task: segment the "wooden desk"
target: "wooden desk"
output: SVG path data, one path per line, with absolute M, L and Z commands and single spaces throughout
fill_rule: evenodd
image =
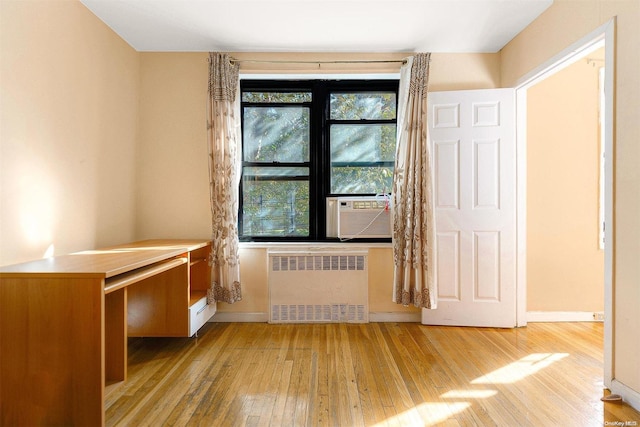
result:
M 105 425 L 104 403 L 105 385 L 126 380 L 127 350 L 127 336 L 192 336 L 215 312 L 215 306 L 206 304 L 206 292 L 210 279 L 210 271 L 207 261 L 211 248 L 210 242 L 203 240 L 150 240 L 50 258 L 0 268 L 0 425 Z

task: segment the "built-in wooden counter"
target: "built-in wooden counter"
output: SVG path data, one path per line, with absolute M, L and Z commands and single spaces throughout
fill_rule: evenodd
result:
M 104 396 L 106 384 L 126 380 L 127 336 L 192 336 L 215 312 L 215 305 L 206 304 L 206 293 L 210 280 L 208 262 L 211 246 L 207 240 L 148 240 L 140 242 L 49 258 L 0 268 L 0 425 L 104 425 Z

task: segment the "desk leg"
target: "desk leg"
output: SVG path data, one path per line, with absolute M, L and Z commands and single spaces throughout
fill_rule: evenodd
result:
M 121 288 L 121 289 L 105 295 L 105 375 L 107 383 L 113 381 L 122 381 L 126 380 L 127 372 L 127 288 Z

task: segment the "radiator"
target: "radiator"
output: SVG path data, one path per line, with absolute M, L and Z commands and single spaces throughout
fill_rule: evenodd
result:
M 268 251 L 268 279 L 270 311 L 269 316 L 270 323 L 327 323 L 332 322 L 367 323 L 369 310 L 368 303 L 368 279 L 367 250 L 359 250 L 330 251 L 324 250 L 302 251 L 279 251 Z

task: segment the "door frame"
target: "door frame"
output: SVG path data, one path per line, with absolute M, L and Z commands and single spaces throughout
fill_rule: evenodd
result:
M 604 143 L 605 159 L 604 202 L 605 233 L 604 266 L 604 383 L 609 388 L 614 378 L 613 363 L 614 322 L 613 297 L 614 230 L 615 226 L 613 212 L 614 190 L 614 116 L 615 88 L 614 84 L 615 68 L 615 27 L 616 21 L 615 17 L 571 45 L 518 80 L 515 87 L 516 97 L 516 162 L 517 166 L 516 203 L 516 222 L 517 258 L 516 263 L 517 326 L 527 326 L 526 273 L 526 256 L 527 252 L 526 231 L 526 214 L 527 202 L 526 198 L 527 178 L 526 138 L 527 128 L 527 89 L 580 59 L 590 52 L 604 46 L 605 50 L 605 110 Z

